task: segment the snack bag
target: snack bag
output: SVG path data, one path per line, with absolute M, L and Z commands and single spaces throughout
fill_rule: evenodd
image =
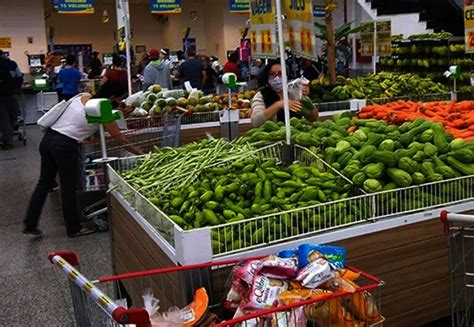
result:
M 283 305 L 287 305 L 311 299 L 318 299 L 333 293 L 327 290 L 317 289 L 294 289 L 292 290 L 287 290 L 282 292 L 279 296 L 279 302 Z
M 323 288 L 329 290 L 333 292 L 347 292 L 354 293 L 358 289 L 358 285 L 357 285 L 353 282 L 340 277 L 336 277 L 324 283 Z
M 296 279 L 298 281 L 305 287 L 310 288 L 316 288 L 334 277 L 335 273 L 329 262 L 321 256 L 311 262 L 298 272 Z
M 267 277 L 281 279 L 292 279 L 296 277 L 298 269 L 296 259 L 292 258 L 282 258 L 275 256 L 271 255 L 264 259 L 263 259 L 261 263 L 262 265 L 258 273 Z
M 316 323 L 321 326 L 337 326 L 338 318 L 341 307 L 341 301 L 339 298 L 335 298 L 304 306 L 304 309 L 307 319 Z
M 288 284 L 285 280 L 269 278 L 263 275 L 258 274 L 255 278 L 250 292 L 245 300 L 244 299 L 245 303 L 242 309 L 245 310 L 258 310 L 267 309 L 278 305 L 278 298 L 280 294 L 284 291 L 288 289 Z
M 184 327 L 188 327 L 198 325 L 201 319 L 205 317 L 207 313 L 209 301 L 207 293 L 205 288 L 200 288 L 195 291 L 194 301 L 187 306 L 181 310 L 182 317 L 184 322 Z
M 278 312 L 274 314 L 271 320 L 271 327 L 298 327 L 307 325 L 307 319 L 303 307 L 297 307 L 290 311 L 286 311 Z
M 365 291 L 363 292 L 356 293 L 348 297 L 347 306 L 358 319 L 367 324 L 373 324 L 381 320 L 381 316 L 374 300 L 371 293 Z
M 303 243 L 298 248 L 298 268 L 302 268 L 306 266 L 309 262 L 322 255 L 323 256 L 336 267 L 341 269 L 345 267 L 346 252 L 344 248 L 340 247 L 325 245 L 316 245 L 308 243 Z
M 348 327 L 364 327 L 365 325 L 353 317 L 352 313 L 343 306 L 342 306 L 338 313 L 338 319 L 337 326 Z
M 263 319 L 259 318 L 252 318 L 250 319 L 245 321 L 240 324 L 240 326 L 245 327 L 258 327 L 263 326 Z M 243 310 L 241 306 L 236 310 L 236 312 L 233 318 L 237 318 L 245 315 L 249 313 L 251 313 L 250 312 Z
M 228 291 L 225 298 L 224 297 L 223 305 L 226 310 L 235 311 L 239 306 L 241 302 L 243 296 L 248 292 L 249 288 L 244 284 L 236 273 L 238 270 L 244 266 L 245 262 L 240 262 L 234 266 L 226 282 L 225 287 Z
M 290 249 L 288 250 L 283 250 L 278 253 L 278 256 L 281 258 L 298 258 L 298 249 Z
M 359 279 L 360 277 L 360 273 L 352 271 L 353 270 L 347 269 L 339 269 L 338 272 L 338 276 L 347 280 L 351 281 L 355 281 Z
M 246 283 L 249 287 L 253 285 L 253 283 L 255 276 L 260 270 L 262 268 L 263 264 L 261 260 L 252 260 L 245 263 L 244 263 L 242 267 L 238 269 L 235 273 L 236 278 L 240 279 L 241 280 Z

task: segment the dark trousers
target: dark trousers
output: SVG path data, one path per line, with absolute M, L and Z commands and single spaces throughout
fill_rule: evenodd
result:
M 77 94 L 72 95 L 70 94 L 64 94 L 64 93 L 61 95 L 62 99 L 63 100 L 68 101 L 76 95 Z
M 9 96 L 0 96 L 0 133 L 2 134 L 1 141 L 6 145 L 13 146 L 14 144 L 13 137 L 14 139 L 14 129 L 17 123 L 18 115 L 18 104 L 16 95 L 11 95 Z
M 37 228 L 43 206 L 55 180 L 56 174 L 59 173 L 60 187 L 62 202 L 62 212 L 68 235 L 74 234 L 80 231 L 81 227 L 77 211 L 76 196 L 75 196 L 77 177 L 79 170 L 79 145 L 77 141 L 50 129 L 45 134 L 40 144 L 41 166 L 40 178 L 31 198 L 24 223 L 26 229 L 31 230 Z

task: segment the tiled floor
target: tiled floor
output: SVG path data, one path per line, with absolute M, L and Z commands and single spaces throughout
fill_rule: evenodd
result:
M 81 264 L 80 270 L 88 277 L 93 278 L 111 273 L 110 246 L 108 233 L 100 233 L 68 240 L 60 211 L 58 192 L 50 194 L 42 214 L 40 226 L 44 233 L 42 238 L 31 238 L 21 233 L 22 222 L 29 199 L 39 174 L 39 158 L 38 147 L 42 134 L 36 126 L 28 126 L 26 130 L 28 138 L 27 146 L 17 143 L 14 150 L 0 151 L 0 298 L 0 326 L 74 326 L 72 306 L 69 290 L 65 276 L 48 262 L 47 257 L 48 253 L 55 250 L 73 250 L 78 254 Z

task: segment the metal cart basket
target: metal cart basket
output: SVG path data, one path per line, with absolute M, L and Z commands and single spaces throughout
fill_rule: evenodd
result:
M 153 294 L 159 301 L 159 312 L 166 312 L 170 308 L 175 306 L 182 308 L 193 301 L 195 289 L 205 288 L 208 298 L 208 311 L 220 318 L 214 326 L 278 326 L 283 327 L 298 326 L 294 313 L 298 310 L 304 310 L 311 307 L 317 310 L 324 310 L 324 317 L 335 317 L 339 311 L 344 312 L 347 303 L 361 301 L 370 297 L 378 309 L 377 317 L 368 316 L 364 321 L 358 321 L 358 326 L 381 326 L 384 320 L 380 310 L 380 288 L 384 284 L 380 279 L 353 268 L 346 268 L 361 275 L 357 282 L 359 286 L 355 293 L 341 291 L 328 294 L 320 298 L 302 301 L 258 311 L 235 318 L 223 309 L 223 304 L 229 275 L 234 265 L 238 264 L 240 260 L 229 260 L 160 269 L 102 277 L 94 281 L 90 281 L 77 270 L 79 261 L 74 252 L 54 252 L 49 255 L 49 260 L 67 275 L 69 281 L 77 326 L 125 326 L 125 324 L 134 324 L 138 327 L 151 326 L 148 313 L 143 307 L 143 302 L 140 300 L 133 303 L 129 302 L 135 309 L 128 309 L 116 303 L 113 298 L 121 298 L 125 296 L 117 286 L 117 297 L 109 297 L 103 290 L 113 290 L 112 284 L 120 284 L 125 285 L 131 299 L 140 299 L 146 290 L 152 290 Z M 349 326 L 354 325 L 343 319 L 336 322 L 332 321 L 321 321 L 317 324 L 310 320 L 306 326 L 340 326 Z M 272 321 L 278 321 L 278 325 L 270 325 Z M 364 306 L 366 302 L 357 304 Z M 251 258 L 258 259 L 262 257 Z
M 474 215 L 448 213 L 447 211 L 443 211 L 440 216 L 447 235 L 448 254 L 450 275 L 450 290 L 451 316 L 452 326 L 472 326 L 474 319 L 474 312 L 473 308 L 474 300 Z

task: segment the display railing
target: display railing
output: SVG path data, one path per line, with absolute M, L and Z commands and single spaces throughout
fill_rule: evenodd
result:
M 137 213 L 142 218 L 152 227 L 160 238 L 176 251 L 174 260 L 184 263 L 195 258 L 214 258 L 307 237 L 366 223 L 371 223 L 382 220 L 467 202 L 474 200 L 474 175 L 376 193 L 366 194 L 354 187 L 350 198 L 295 209 L 210 227 L 188 230 L 184 230 L 176 224 L 162 211 L 120 177 L 119 172 L 132 168 L 137 162 L 137 158 L 127 158 L 114 162 L 109 170 L 111 185 Z M 305 148 L 295 146 L 293 151 L 294 159 L 304 163 L 316 165 L 322 169 L 330 170 L 341 176 L 345 183 L 349 181 L 318 157 Z M 260 153 L 262 158 L 274 158 L 284 161 L 282 142 L 265 148 L 249 155 Z M 242 157 L 229 159 L 213 165 L 228 165 Z M 197 172 L 190 172 L 197 178 Z

